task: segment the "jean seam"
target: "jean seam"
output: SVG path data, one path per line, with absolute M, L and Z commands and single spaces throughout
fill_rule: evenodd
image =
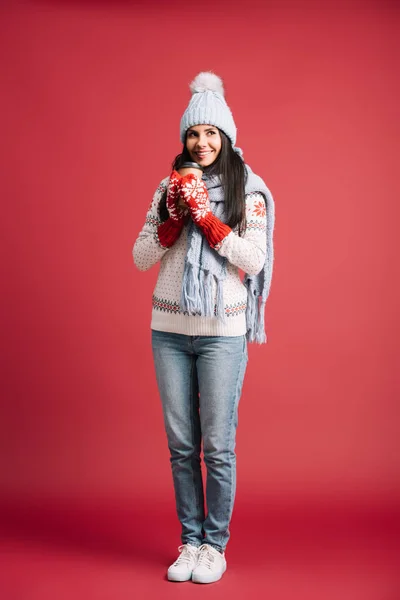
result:
M 234 400 L 230 417 L 228 442 L 230 444 L 235 435 L 235 431 L 233 431 L 232 423 L 235 412 L 238 408 L 244 376 L 243 369 L 247 362 L 246 342 L 244 339 L 244 347 L 242 357 L 239 368 L 235 387 Z M 220 548 L 224 551 L 223 541 L 227 534 L 233 510 L 234 493 L 233 484 L 233 478 L 234 470 L 232 464 L 232 460 L 230 455 L 229 461 L 231 469 L 231 494 L 229 504 L 227 529 L 221 534 L 220 541 Z
M 192 437 L 195 447 L 196 441 L 195 423 L 194 410 L 194 398 L 195 388 L 194 384 L 195 362 L 195 358 L 193 355 L 191 364 L 190 385 L 191 424 L 192 428 Z M 191 464 L 192 470 L 192 480 L 193 488 L 195 493 L 196 509 L 198 517 L 200 517 L 201 507 L 199 501 L 199 496 L 197 487 L 195 479 L 195 471 L 193 467 L 193 455 Z M 200 434 L 200 446 L 201 444 L 201 432 Z

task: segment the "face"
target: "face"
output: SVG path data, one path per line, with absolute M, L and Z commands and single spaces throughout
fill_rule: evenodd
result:
M 198 125 L 189 128 L 187 131 L 186 140 L 186 147 L 193 161 L 199 163 L 201 166 L 206 167 L 212 164 L 217 158 L 220 153 L 222 143 L 219 131 L 216 127 L 209 125 Z

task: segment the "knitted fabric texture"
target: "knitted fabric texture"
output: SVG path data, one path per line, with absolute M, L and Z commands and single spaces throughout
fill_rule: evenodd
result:
M 184 225 L 184 221 L 177 221 L 169 217 L 165 222 L 161 223 L 158 227 L 158 233 L 159 241 L 162 247 L 167 248 L 171 247 L 176 241 L 180 235 Z
M 184 144 L 187 128 L 197 125 L 211 125 L 217 127 L 225 133 L 230 139 L 233 146 L 235 146 L 237 130 L 231 111 L 225 100 L 223 87 L 221 79 L 217 76 L 211 73 L 200 73 L 191 84 L 192 97 L 181 119 L 180 126 L 180 139 Z
M 223 282 L 226 277 L 226 259 L 207 244 L 201 231 L 192 221 L 188 230 L 187 252 L 183 279 L 180 306 L 182 310 L 190 315 L 215 316 L 223 322 L 224 318 Z M 251 275 L 245 274 L 244 283 L 247 288 L 247 303 L 246 316 L 247 338 L 249 342 L 265 343 L 267 339 L 265 329 L 265 307 L 271 284 L 274 254 L 273 247 L 273 234 L 275 219 L 275 208 L 273 198 L 271 193 L 261 178 L 253 173 L 250 167 L 246 164 L 247 178 L 245 189 L 245 193 L 259 192 L 264 196 L 267 216 L 267 233 L 266 256 L 264 267 L 258 275 Z M 224 223 L 224 196 L 223 187 L 218 176 L 211 177 L 204 173 L 203 178 L 207 187 L 212 213 Z M 213 295 L 213 279 L 216 284 L 216 304 Z
M 169 215 L 168 219 L 158 227 L 158 235 L 160 243 L 163 247 L 171 247 L 179 237 L 184 226 L 185 212 L 176 205 L 179 197 L 180 182 L 182 177 L 174 170 L 170 177 L 167 192 L 166 204 Z

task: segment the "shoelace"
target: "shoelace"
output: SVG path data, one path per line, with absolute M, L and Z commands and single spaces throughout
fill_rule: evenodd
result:
M 191 561 L 196 559 L 197 553 L 196 549 L 188 545 L 183 545 L 178 548 L 180 555 L 176 561 L 175 560 L 174 566 L 178 566 L 183 563 L 190 563 Z
M 215 558 L 212 551 L 209 546 L 204 545 L 200 547 L 200 550 L 198 555 L 198 559 L 197 566 L 203 566 L 209 569 L 211 569 L 215 560 Z

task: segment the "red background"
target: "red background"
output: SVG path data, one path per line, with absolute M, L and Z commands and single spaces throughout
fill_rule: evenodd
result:
M 0 18 L 2 150 L 2 350 L 3 386 L 0 427 L 1 512 L 14 545 L 3 578 L 7 589 L 19 590 L 13 598 L 29 598 L 39 584 L 38 599 L 57 596 L 48 579 L 36 580 L 28 590 L 15 577 L 22 554 L 27 566 L 32 558 L 17 535 L 82 545 L 93 550 L 101 545 L 141 558 L 140 547 L 151 562 L 152 543 L 158 548 L 157 579 L 179 542 L 168 456 L 150 349 L 151 293 L 156 281 L 156 269 L 140 274 L 133 265 L 131 250 L 156 187 L 180 149 L 179 120 L 189 100 L 188 82 L 200 71 L 210 69 L 225 78 L 226 96 L 238 126 L 238 143 L 252 169 L 263 177 L 276 199 L 275 270 L 267 311 L 268 345 L 252 348 L 241 402 L 238 438 L 238 488 L 230 548 L 237 561 L 237 586 L 247 549 L 265 543 L 275 531 L 277 546 L 266 553 L 268 565 L 281 550 L 286 562 L 300 531 L 309 539 L 311 529 L 325 547 L 323 531 L 342 528 L 344 549 L 349 525 L 362 522 L 366 533 L 393 531 L 400 494 L 398 402 L 398 326 L 399 286 L 396 271 L 398 216 L 399 116 L 398 112 L 399 6 L 397 2 L 208 2 L 64 2 L 2 2 Z M 71 597 L 121 598 L 135 589 L 126 571 L 126 587 L 110 588 L 110 597 L 79 576 Z M 357 583 L 348 598 L 379 598 L 380 589 L 392 594 L 394 582 L 386 571 L 375 582 Z M 278 598 L 301 597 L 303 580 L 299 574 L 291 594 L 284 572 L 275 569 L 272 587 L 261 588 Z M 327 598 L 327 590 L 305 586 L 306 595 Z M 223 583 L 236 575 L 228 570 Z

